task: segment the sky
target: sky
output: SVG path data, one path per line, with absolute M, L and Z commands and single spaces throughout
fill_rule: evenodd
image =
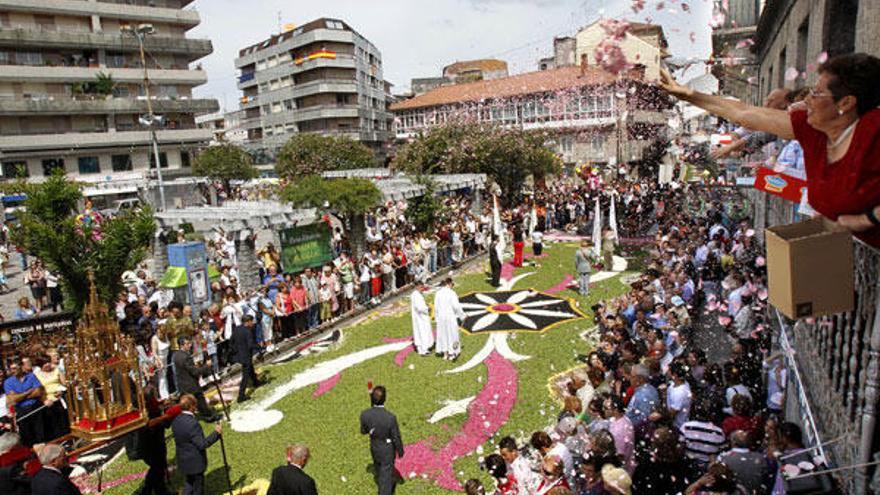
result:
M 195 89 L 196 96 L 217 98 L 226 111 L 235 110 L 240 93 L 236 86 L 235 60 L 240 49 L 263 40 L 280 31 L 280 26 L 286 24 L 300 25 L 320 17 L 341 18 L 374 44 L 382 53 L 385 79 L 394 84 L 393 93 L 407 92 L 412 78 L 440 76 L 443 67 L 456 61 L 483 58 L 498 58 L 508 62 L 510 74 L 536 71 L 538 59 L 552 55 L 552 41 L 555 36 L 572 35 L 580 28 L 604 17 L 644 22 L 649 18 L 664 27 L 672 56 L 706 58 L 711 51 L 710 20 L 712 6 L 710 0 L 685 0 L 690 9 L 684 13 L 681 0 L 645 0 L 645 9 L 636 15 L 631 8 L 633 0 L 320 0 L 198 0 L 189 7 L 200 11 L 202 23 L 188 32 L 188 37 L 212 39 L 214 53 L 199 61 L 207 71 L 208 83 Z

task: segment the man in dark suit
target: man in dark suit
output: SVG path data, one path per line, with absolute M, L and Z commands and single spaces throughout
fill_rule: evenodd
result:
M 268 489 L 267 495 L 317 495 L 315 480 L 303 471 L 310 457 L 310 453 L 308 447 L 301 445 L 290 445 L 287 449 L 287 458 L 288 464 L 274 469 L 272 473 L 270 485 Z
M 370 448 L 374 466 L 379 495 L 392 495 L 395 490 L 394 467 L 395 457 L 403 457 L 404 449 L 396 417 L 385 409 L 386 392 L 384 386 L 377 386 L 371 392 L 371 408 L 363 411 L 360 418 L 361 428 L 361 433 L 370 435 Z
M 214 431 L 209 436 L 205 437 L 201 426 L 195 416 L 197 404 L 197 399 L 188 393 L 181 397 L 179 402 L 182 412 L 172 421 L 172 431 L 174 436 L 178 469 L 185 477 L 183 495 L 204 495 L 205 472 L 207 467 L 207 448 L 219 440 L 222 433 L 222 426 L 218 422 L 214 427 Z
M 38 457 L 42 467 L 34 476 L 31 481 L 31 489 L 32 495 L 81 495 L 80 490 L 70 481 L 69 476 L 70 471 L 65 450 L 60 445 L 52 444 L 46 444 L 38 450 Z
M 205 421 L 214 422 L 220 420 L 220 415 L 208 405 L 199 382 L 200 377 L 211 375 L 212 369 L 210 360 L 201 367 L 196 366 L 192 357 L 192 339 L 187 336 L 180 336 L 178 340 L 179 349 L 172 354 L 172 361 L 174 365 L 179 390 L 181 394 L 190 394 L 196 398 L 198 406 L 198 411 Z
M 259 349 L 256 343 L 254 333 L 255 321 L 252 315 L 247 315 L 242 318 L 242 325 L 234 328 L 231 336 L 233 356 L 233 362 L 241 364 L 241 378 L 238 397 L 238 401 L 242 402 L 250 399 L 246 394 L 246 389 L 249 381 L 257 388 L 260 384 L 255 372 L 253 362 L 253 355 Z

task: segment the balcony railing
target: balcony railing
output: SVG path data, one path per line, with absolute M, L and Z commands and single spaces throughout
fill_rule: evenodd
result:
M 780 345 L 788 351 L 789 383 L 786 402 L 786 418 L 802 424 L 807 446 L 815 446 L 823 442 L 843 436 L 843 440 L 824 449 L 827 459 L 837 466 L 848 466 L 872 461 L 878 437 L 878 399 L 880 395 L 880 251 L 856 239 L 854 245 L 855 307 L 853 311 L 826 317 L 790 322 L 773 310 L 780 327 Z M 762 194 L 753 201 L 756 227 L 762 228 L 793 221 L 795 205 L 779 198 Z M 868 494 L 868 483 L 874 468 L 862 468 L 838 472 L 844 493 Z

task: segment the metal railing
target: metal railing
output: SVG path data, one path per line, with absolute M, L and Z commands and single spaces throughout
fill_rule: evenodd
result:
M 780 343 L 784 350 L 791 350 L 787 358 L 789 385 L 787 393 L 786 419 L 799 423 L 804 431 L 805 444 L 815 446 L 825 440 L 845 436 L 843 440 L 823 449 L 828 460 L 839 467 L 871 462 L 879 439 L 877 428 L 878 400 L 880 396 L 880 251 L 856 239 L 854 245 L 855 308 L 850 312 L 812 319 L 802 319 L 792 323 L 772 308 L 780 328 Z M 754 218 L 756 230 L 792 222 L 796 215 L 797 205 L 777 197 L 758 192 L 753 198 Z M 844 493 L 869 494 L 868 484 L 874 468 L 843 470 L 837 473 Z

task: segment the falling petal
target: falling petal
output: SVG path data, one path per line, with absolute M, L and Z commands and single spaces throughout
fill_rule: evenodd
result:
M 829 57 L 827 52 L 823 50 L 818 56 L 816 62 L 819 64 L 823 64 L 827 61 Z
M 796 68 L 792 67 L 789 67 L 786 71 L 784 76 L 786 81 L 792 81 L 796 80 L 799 76 L 799 72 Z

